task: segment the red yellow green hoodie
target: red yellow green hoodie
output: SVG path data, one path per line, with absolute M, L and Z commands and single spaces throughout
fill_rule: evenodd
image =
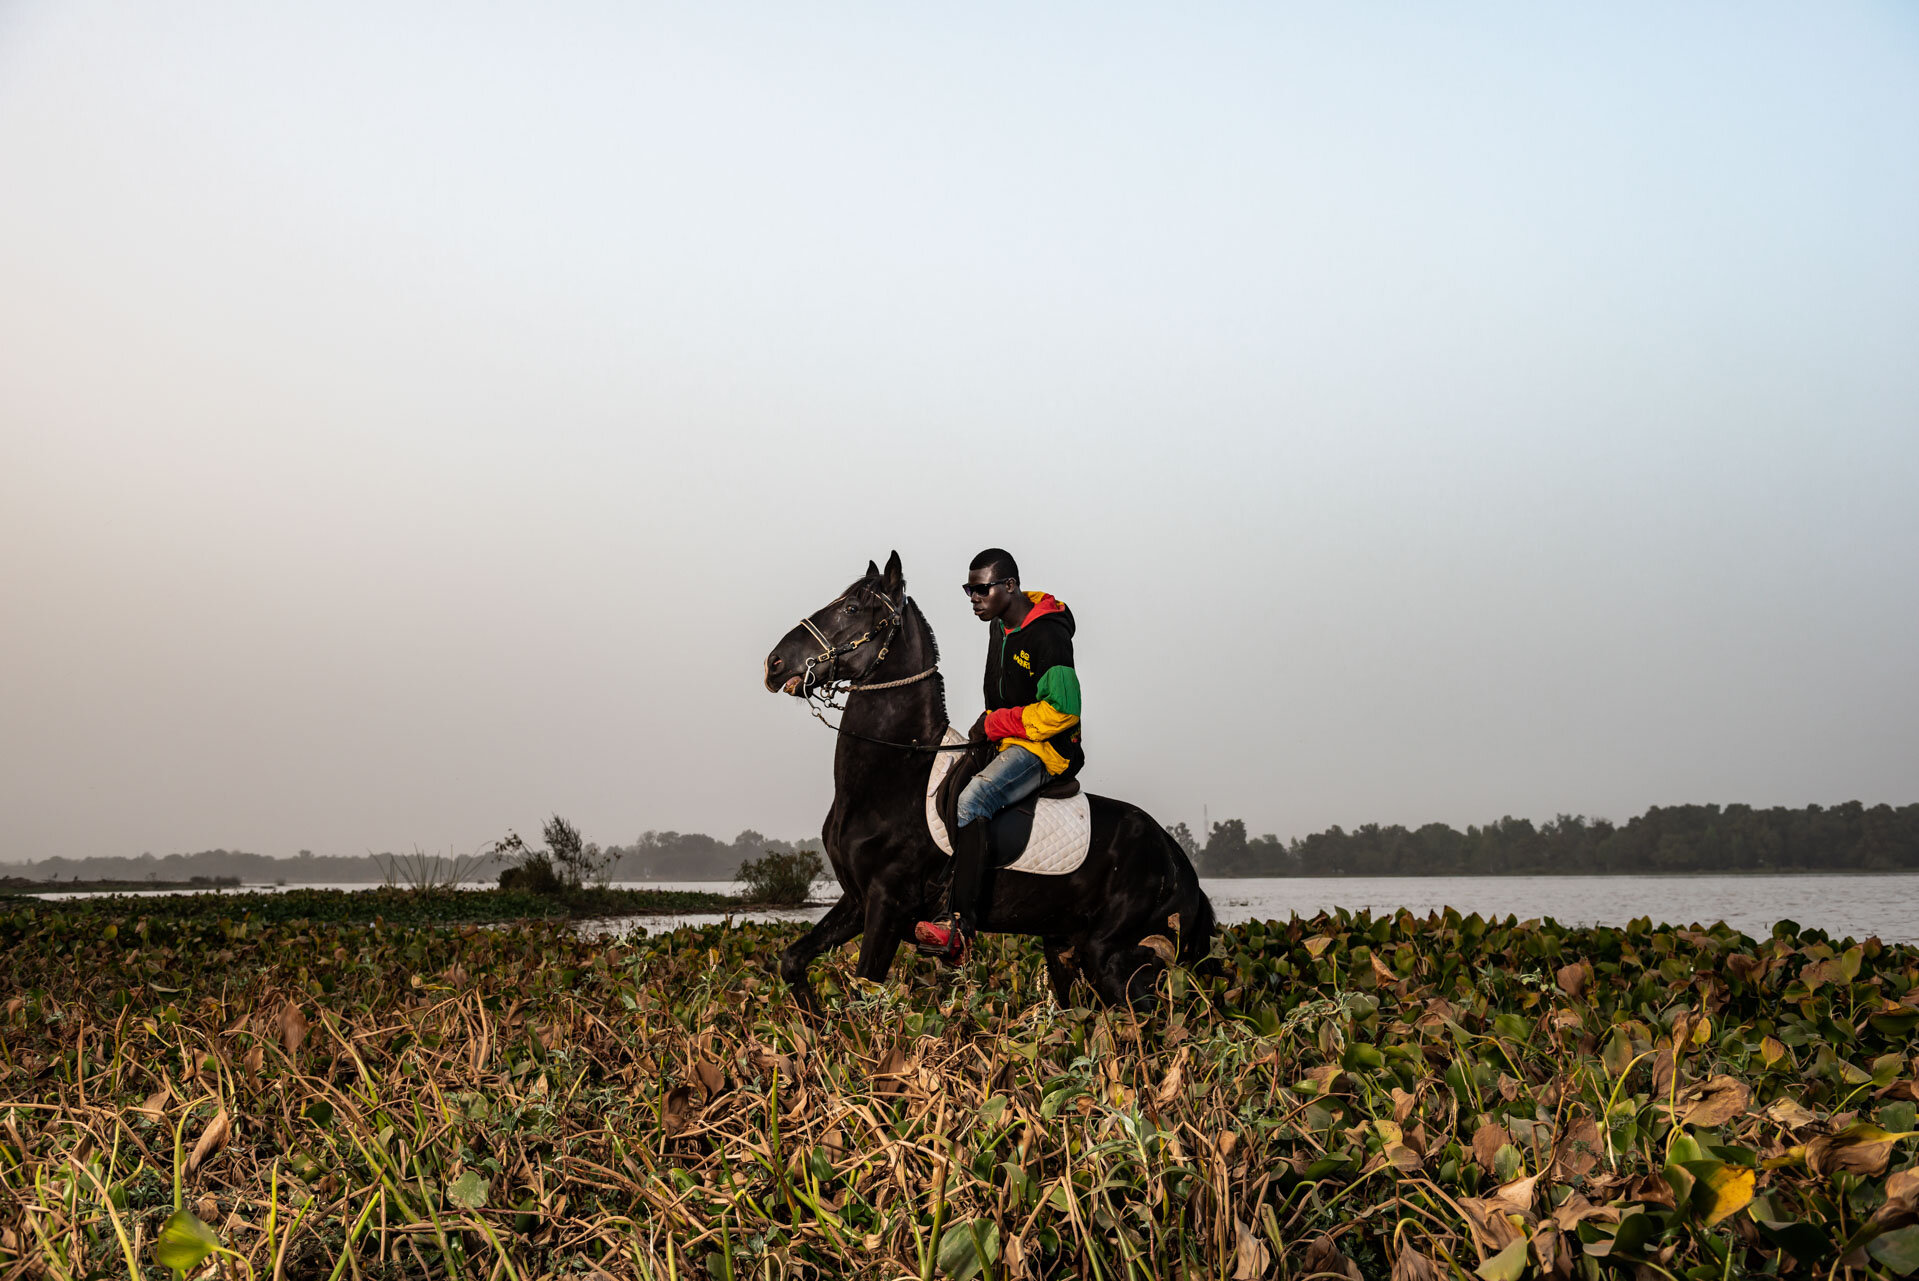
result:
M 1069 609 L 1048 593 L 1027 592 L 1032 605 L 1020 626 L 1009 628 L 999 621 L 992 624 L 985 675 L 986 734 L 999 741 L 1001 750 L 1016 747 L 1035 753 L 1052 776 L 1074 775 L 1085 763 L 1080 742 L 1081 691 L 1073 662 L 1074 621 Z

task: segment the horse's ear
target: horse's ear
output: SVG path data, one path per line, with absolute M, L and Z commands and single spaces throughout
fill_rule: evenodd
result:
M 865 576 L 869 578 L 878 578 L 881 572 L 876 562 L 869 559 L 868 567 Z
M 895 549 L 891 554 L 885 568 L 882 585 L 885 589 L 896 594 L 904 588 L 903 571 L 899 553 Z

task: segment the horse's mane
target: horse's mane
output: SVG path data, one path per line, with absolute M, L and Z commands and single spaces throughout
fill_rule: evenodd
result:
M 937 693 L 938 717 L 942 725 L 949 723 L 944 678 L 944 674 L 938 671 L 940 656 L 937 638 L 914 599 L 907 595 L 901 612 L 904 619 L 917 626 L 917 630 L 923 635 L 931 651 L 933 664 L 936 670 L 934 679 Z M 871 576 L 864 576 L 851 584 L 842 596 L 851 596 L 860 591 L 879 592 L 883 590 L 880 580 Z
M 906 597 L 904 611 L 908 619 L 916 623 L 919 631 L 923 634 L 931 650 L 932 663 L 937 670 L 940 664 L 940 654 L 936 636 L 913 598 Z M 946 700 L 944 674 L 936 670 L 934 679 L 937 696 L 938 717 L 941 724 L 948 723 L 949 718 Z

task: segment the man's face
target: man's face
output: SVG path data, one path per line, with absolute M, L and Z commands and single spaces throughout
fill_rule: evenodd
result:
M 1000 576 L 995 567 L 969 571 L 968 585 L 975 587 L 990 585 L 990 589 L 983 595 L 976 590 L 968 594 L 975 617 L 989 623 L 997 620 L 1004 615 L 1018 594 L 1017 580 L 996 581 Z

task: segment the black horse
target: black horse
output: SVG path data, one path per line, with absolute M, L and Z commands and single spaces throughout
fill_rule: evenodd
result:
M 786 634 L 764 662 L 765 688 L 803 697 L 840 684 L 847 692 L 834 766 L 835 797 L 823 828 L 824 847 L 844 894 L 820 922 L 781 955 L 781 973 L 803 1005 L 817 1005 L 807 972 L 812 959 L 860 935 L 859 975 L 881 981 L 915 922 L 934 915 L 946 857 L 928 832 L 924 803 L 933 753 L 949 724 L 935 638 L 915 603 L 905 595 L 900 558 L 895 551 L 883 571 L 870 562 L 865 575 Z M 1053 992 L 1068 1005 L 1075 976 L 1084 976 L 1102 1001 L 1131 1005 L 1149 1001 L 1169 943 L 1181 963 L 1191 965 L 1209 953 L 1215 914 L 1183 849 L 1151 816 L 1127 802 L 1090 795 L 1091 848 L 1082 866 L 1064 876 L 995 871 L 981 930 L 1040 936 Z

